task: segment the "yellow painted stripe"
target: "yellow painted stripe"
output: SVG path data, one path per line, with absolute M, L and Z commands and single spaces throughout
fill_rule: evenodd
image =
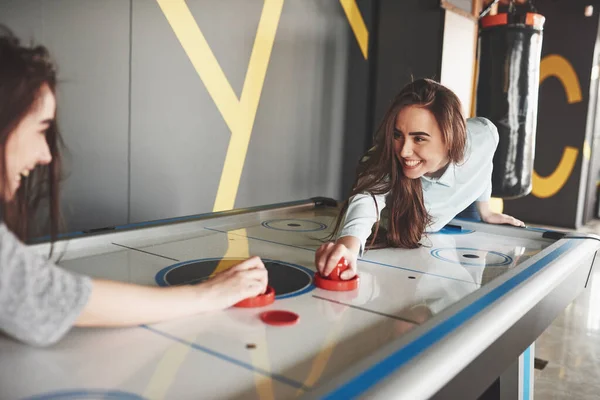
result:
M 567 97 L 567 102 L 570 104 L 582 101 L 582 95 L 579 80 L 576 72 L 569 61 L 560 55 L 554 54 L 550 54 L 543 58 L 540 65 L 540 84 L 547 78 L 553 76 L 559 79 L 565 90 Z
M 283 0 L 265 0 L 243 88 L 241 98 L 238 118 L 240 122 L 237 129 L 232 132 L 214 205 L 213 211 L 220 211 L 234 208 L 235 202 L 255 118 L 273 45 L 283 6 Z
M 184 344 L 177 342 L 170 347 L 164 354 L 162 358 L 157 365 L 155 370 L 144 393 L 144 398 L 154 400 L 165 399 L 167 392 L 175 378 L 176 374 L 188 355 L 190 347 Z M 187 341 L 195 339 L 193 338 L 184 338 Z
M 580 102 L 582 98 L 580 83 L 576 72 L 568 60 L 561 56 L 556 54 L 551 54 L 544 57 L 541 62 L 540 69 L 540 85 L 549 77 L 556 77 L 561 83 L 565 91 L 567 98 L 569 104 Z M 545 198 L 552 197 L 561 190 L 568 180 L 575 166 L 579 151 L 577 148 L 567 146 L 564 148 L 562 157 L 555 171 L 546 177 L 541 177 L 534 170 L 533 175 L 533 185 L 532 194 L 539 198 Z
M 220 261 L 217 267 L 211 275 L 211 277 L 218 273 L 230 268 L 241 261 L 240 259 L 245 259 L 249 257 L 249 244 L 246 229 L 236 229 L 228 232 L 228 248 L 223 260 Z M 264 330 L 259 333 L 260 337 L 254 338 L 256 348 L 248 350 L 252 365 L 265 371 L 271 371 L 268 349 L 268 345 L 266 339 L 266 333 Z M 264 374 L 254 373 L 255 386 L 259 400 L 274 400 L 275 398 L 272 379 L 263 375 Z
M 329 330 L 324 343 L 321 349 L 314 359 L 308 376 L 304 383 L 304 386 L 311 387 L 320 379 L 324 371 L 335 348 L 339 342 L 341 332 L 344 325 L 344 319 L 343 310 L 339 320 L 336 323 L 333 328 Z M 296 396 L 299 397 L 304 393 L 304 389 L 298 389 Z
M 240 105 L 236 95 L 211 49 L 184 0 L 156 0 L 199 76 L 223 117 L 230 130 L 234 132 L 239 122 Z
M 227 235 L 228 237 L 228 247 L 225 255 L 212 273 L 210 277 L 212 277 L 218 273 L 230 268 L 242 260 L 247 258 L 250 256 L 249 251 L 249 247 L 246 229 L 239 229 L 237 230 L 229 231 Z
M 546 177 L 540 177 L 534 170 L 533 177 L 533 187 L 532 191 L 533 195 L 539 198 L 546 198 L 554 196 L 564 186 L 571 174 L 577 159 L 579 151 L 577 148 L 567 146 L 564 150 L 559 164 L 553 173 Z
M 266 338 L 266 332 L 263 331 L 259 340 L 255 340 L 256 348 L 248 349 L 252 365 L 265 371 L 271 371 L 271 368 L 268 350 L 268 344 Z M 254 374 L 256 390 L 260 400 L 274 400 L 275 397 L 272 379 L 256 372 Z
M 368 59 L 368 51 L 369 33 L 359 8 L 355 0 L 340 0 L 340 3 L 344 11 L 352 29 L 362 53 L 365 60 Z
M 213 208 L 215 212 L 234 209 L 235 201 L 240 183 L 250 138 L 251 128 L 243 131 L 233 132 L 229 142 L 224 164 Z
M 247 71 L 241 96 L 241 102 L 243 106 L 240 111 L 245 114 L 245 121 L 250 124 L 250 129 L 254 121 L 264 83 L 268 65 L 271 57 L 272 49 L 283 7 L 284 0 L 266 0 L 263 9 L 259 23 Z

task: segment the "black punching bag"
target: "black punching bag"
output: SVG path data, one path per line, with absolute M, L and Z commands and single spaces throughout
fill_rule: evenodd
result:
M 531 193 L 534 160 L 542 38 L 542 32 L 545 19 L 541 14 L 509 12 L 480 18 L 479 43 L 479 67 L 476 106 L 477 116 L 486 117 L 496 125 L 499 135 L 499 142 L 493 161 L 492 188 L 492 196 L 508 199 L 521 197 Z

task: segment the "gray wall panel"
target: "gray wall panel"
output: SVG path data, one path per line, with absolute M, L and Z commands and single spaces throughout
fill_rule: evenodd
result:
M 339 3 L 326 0 L 290 0 L 285 3 L 277 32 L 235 205 L 241 207 L 323 195 L 338 196 L 341 158 L 340 154 L 349 26 Z M 230 131 L 158 5 L 144 0 L 134 0 L 133 15 L 131 178 L 131 222 L 212 211 L 230 136 Z M 188 5 L 238 98 L 241 93 L 258 24 L 263 5 L 262 1 L 243 1 L 213 2 L 188 0 Z
M 185 215 L 208 211 L 212 209 L 225 156 L 230 133 L 214 102 L 208 93 L 163 13 L 155 1 L 135 0 L 133 6 L 131 144 L 131 222 Z M 215 26 L 224 22 L 212 21 Z M 209 43 L 213 48 L 217 43 Z M 209 27 L 201 26 L 203 31 Z
M 339 2 L 325 0 L 297 1 L 285 2 L 268 71 L 237 198 L 236 207 L 245 207 L 254 205 L 301 199 L 321 195 L 338 198 L 340 194 L 343 118 L 345 102 L 348 40 L 355 38 L 348 36 L 349 26 Z
M 186 2 L 195 19 L 238 98 L 239 99 L 242 92 L 243 85 L 263 6 L 264 0 L 230 0 L 219 2 L 212 0 L 192 0 Z
M 59 122 L 69 153 L 67 160 L 67 178 L 63 187 L 63 207 L 69 230 L 75 230 L 127 223 L 127 153 L 129 58 L 129 0 L 28 0 L 10 1 L 2 0 L 0 4 L 0 22 L 5 23 L 25 41 L 33 40 L 48 47 L 58 64 L 60 84 L 58 96 Z

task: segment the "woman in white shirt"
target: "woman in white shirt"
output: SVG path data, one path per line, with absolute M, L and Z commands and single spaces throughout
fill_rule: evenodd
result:
M 316 252 L 315 262 L 320 274 L 328 276 L 342 256 L 348 260 L 350 268 L 341 275 L 341 279 L 351 279 L 356 273 L 356 259 L 367 248 L 388 247 L 416 248 L 424 232 L 436 232 L 458 214 L 475 202 L 482 221 L 488 223 L 524 226 L 523 222 L 507 215 L 493 212 L 490 208 L 492 161 L 498 142 L 497 129 L 488 119 L 480 118 L 464 119 L 460 100 L 452 91 L 436 82 L 428 79 L 419 79 L 405 86 L 395 98 L 375 136 L 375 145 L 359 163 L 356 180 L 349 198 L 340 212 L 333 235 L 338 237 L 336 241 L 324 244 Z M 387 230 L 379 225 L 381 211 L 386 205 L 389 213 Z

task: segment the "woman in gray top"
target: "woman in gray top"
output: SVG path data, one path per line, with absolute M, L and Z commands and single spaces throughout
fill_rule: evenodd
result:
M 31 47 L 21 46 L 18 40 L 5 28 L 0 30 L 0 203 L 1 207 L 0 232 L 0 331 L 26 343 L 42 346 L 56 342 L 73 326 L 120 326 L 150 323 L 228 307 L 243 299 L 264 293 L 267 283 L 267 271 L 258 256 L 251 258 L 199 285 L 166 288 L 150 287 L 93 279 L 66 271 L 32 252 L 22 243 L 31 231 L 29 222 L 34 221 L 36 206 L 42 201 L 49 207 L 51 235 L 56 237 L 59 207 L 60 139 L 55 119 L 56 111 L 55 93 L 56 75 L 47 51 L 43 46 Z

